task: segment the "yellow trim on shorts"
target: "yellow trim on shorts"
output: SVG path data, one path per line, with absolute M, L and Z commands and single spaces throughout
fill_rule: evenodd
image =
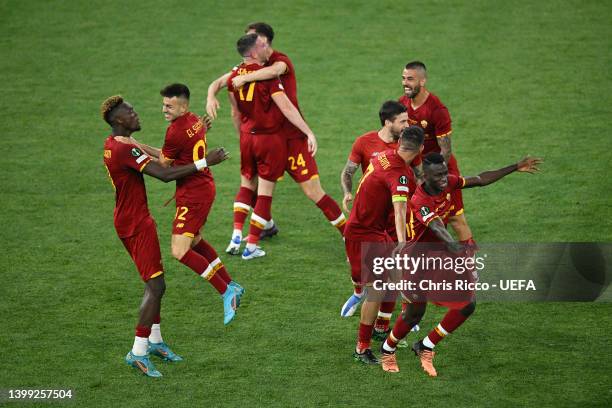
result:
M 320 175 L 316 174 L 312 176 L 311 175 L 310 180 L 317 179 L 320 177 L 318 176 Z
M 464 213 L 464 209 L 462 207 L 462 209 L 455 213 L 453 216 L 458 216 Z
M 271 94 L 271 96 L 273 96 L 277 94 L 284 93 L 283 91 L 278 91 Z
M 185 232 L 180 235 L 186 236 L 192 238 L 194 238 L 195 235 L 193 233 Z
M 444 134 L 438 135 L 435 137 L 439 138 L 446 137 L 452 134 L 452 130 L 450 130 L 450 131 Z
M 149 277 L 149 280 L 157 277 L 163 274 L 164 273 L 163 271 L 159 271 L 155 273 Z
M 407 202 L 408 200 L 406 196 L 394 195 L 392 197 L 392 202 Z

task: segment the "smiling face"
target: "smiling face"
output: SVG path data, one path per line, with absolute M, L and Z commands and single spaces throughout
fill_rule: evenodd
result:
M 394 140 L 398 140 L 403 130 L 408 127 L 408 116 L 407 112 L 402 112 L 396 116 L 392 121 L 386 120 L 385 125 L 389 127 L 389 131 L 392 136 Z
M 446 188 L 448 184 L 448 169 L 446 163 L 437 163 L 433 164 L 425 165 L 423 169 L 424 173 L 425 183 L 433 190 L 440 192 Z
M 163 97 L 163 105 L 162 110 L 164 117 L 168 122 L 172 122 L 187 112 L 188 108 L 188 102 L 186 98 L 173 96 L 174 97 Z
M 402 83 L 404 90 L 405 95 L 409 98 L 415 98 L 420 92 L 422 87 L 425 86 L 426 80 L 425 76 L 420 70 L 414 69 L 404 69 L 402 73 Z

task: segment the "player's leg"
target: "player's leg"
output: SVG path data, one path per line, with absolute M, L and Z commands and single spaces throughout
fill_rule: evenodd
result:
M 379 364 L 379 360 L 374 355 L 371 350 L 371 340 L 374 322 L 380 306 L 380 301 L 377 299 L 365 299 L 361 309 L 361 317 L 358 332 L 357 344 L 353 356 L 355 360 L 365 364 Z
M 240 252 L 240 247 L 242 240 L 242 234 L 245 221 L 251 210 L 255 205 L 257 195 L 256 191 L 257 187 L 257 178 L 255 177 L 248 178 L 245 174 L 241 174 L 241 182 L 239 190 L 235 198 L 233 207 L 234 211 L 233 226 L 233 230 L 232 237 L 228 246 L 225 251 L 232 255 L 238 255 Z
M 426 310 L 427 303 L 422 302 L 415 302 L 409 303 L 397 319 L 392 330 L 381 347 L 382 357 L 381 357 L 383 369 L 390 372 L 398 372 L 399 370 L 395 357 L 395 353 L 399 342 L 408 335 L 412 328 L 416 326 L 421 320 Z
M 193 250 L 197 252 L 208 260 L 213 269 L 212 273 L 218 275 L 225 281 L 227 285 L 233 288 L 237 291 L 238 298 L 237 300 L 239 305 L 240 297 L 244 292 L 244 288 L 232 279 L 223 263 L 220 259 L 215 249 L 205 240 L 198 233 L 194 238 L 191 244 Z
M 247 245 L 242 255 L 242 259 L 249 260 L 259 257 L 265 256 L 265 252 L 258 247 L 260 236 L 271 216 L 272 195 L 276 184 L 274 181 L 267 180 L 259 176 L 258 183 L 257 202 L 250 219 L 249 234 L 247 238 Z
M 396 305 L 396 301 L 395 300 L 391 301 L 386 301 L 382 302 L 374 325 L 374 330 L 373 339 L 380 341 L 384 340 L 387 335 L 389 330 L 389 326 L 391 317 Z
M 315 158 L 308 152 L 308 145 L 306 137 L 297 139 L 289 139 L 287 142 L 287 161 L 286 170 L 290 175 L 300 186 L 307 197 L 315 203 L 332 225 L 337 228 L 340 233 L 343 234 L 346 219 L 339 206 L 330 196 L 326 194 L 321 185 Z
M 364 288 L 362 283 L 361 270 L 361 247 L 362 243 L 351 239 L 350 237 L 345 237 L 345 248 L 351 271 L 351 279 L 354 290 L 352 295 L 346 300 L 341 309 L 341 317 L 352 317 L 358 306 L 362 301 L 364 293 Z

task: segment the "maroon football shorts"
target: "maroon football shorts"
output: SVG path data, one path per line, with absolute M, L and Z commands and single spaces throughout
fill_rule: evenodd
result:
M 160 248 L 155 221 L 150 216 L 143 221 L 143 224 L 135 235 L 121 239 L 122 242 L 135 264 L 142 280 L 146 282 L 150 279 L 163 274 L 163 265 L 162 265 Z

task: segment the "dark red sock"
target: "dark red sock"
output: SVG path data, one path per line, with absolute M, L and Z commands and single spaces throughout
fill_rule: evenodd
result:
M 151 331 L 151 327 L 147 327 L 138 325 L 137 324 L 135 332 L 135 336 L 144 338 L 148 338 L 150 335 Z
M 333 226 L 337 228 L 343 236 L 344 231 L 344 227 L 346 223 L 346 219 L 339 206 L 330 196 L 326 194 L 319 200 L 316 204 L 321 210 L 325 216 L 330 222 Z
M 153 324 L 160 324 L 161 320 L 161 316 L 159 314 L 157 315 L 153 318 Z
M 393 302 L 382 302 L 379 311 L 377 318 L 375 322 L 375 329 L 379 331 L 387 331 L 389 327 L 391 317 L 393 312 L 395 308 L 396 302 L 392 301 Z
M 465 322 L 469 316 L 465 316 L 457 309 L 450 309 L 445 315 L 439 325 L 430 332 L 427 336 L 431 342 L 435 345 L 443 339 L 446 335 L 451 333 L 455 330 Z
M 262 230 L 265 229 L 265 225 L 271 218 L 271 209 L 272 197 L 261 195 L 257 197 L 257 202 L 252 214 L 251 215 L 249 233 L 247 240 L 248 244 L 257 244 Z
M 194 250 L 206 258 L 213 267 L 213 271 L 219 275 L 226 283 L 230 283 L 232 280 L 225 267 L 214 248 L 206 241 L 202 238 L 192 249 Z
M 368 325 L 360 323 L 358 331 L 357 351 L 361 353 L 365 351 L 366 349 L 370 349 L 372 333 L 373 325 Z
M 213 273 L 213 268 L 209 262 L 203 256 L 191 249 L 190 248 L 180 260 L 180 262 L 192 269 L 196 273 L 209 281 L 221 295 L 226 292 L 227 286 L 225 281 L 215 273 Z
M 252 190 L 241 186 L 235 198 L 234 205 L 234 229 L 243 230 L 244 223 L 256 198 L 256 193 Z
M 402 315 L 398 316 L 398 317 L 390 334 L 387 338 L 387 343 L 390 347 L 395 348 L 398 342 L 402 340 L 409 333 L 412 328 L 408 323 L 404 321 Z

